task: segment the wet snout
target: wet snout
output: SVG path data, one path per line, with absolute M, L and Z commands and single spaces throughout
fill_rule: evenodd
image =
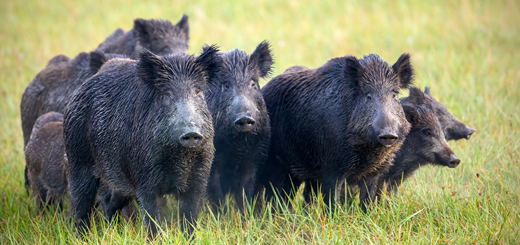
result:
M 258 110 L 252 101 L 247 97 L 243 95 L 236 94 L 230 109 L 229 114 L 231 121 L 235 129 L 240 132 L 248 132 L 252 130 L 256 127 L 257 123 L 255 118 L 258 113 Z
M 178 139 L 180 144 L 184 147 L 190 148 L 199 147 L 203 143 L 204 139 L 202 132 L 205 132 L 203 124 L 209 123 L 203 117 L 200 111 L 200 106 L 192 101 L 188 100 L 182 100 L 176 103 L 177 110 L 177 114 L 173 118 L 172 124 L 171 126 L 174 131 L 174 135 L 180 135 Z
M 200 133 L 191 131 L 193 132 L 188 132 L 181 135 L 179 139 L 180 142 L 182 146 L 190 148 L 197 147 L 201 145 L 203 138 L 203 137 Z
M 453 168 L 457 167 L 460 163 L 460 159 L 455 156 L 455 154 L 451 154 L 448 161 L 448 166 L 449 168 Z
M 252 130 L 255 126 L 256 122 L 252 117 L 248 116 L 244 116 L 237 118 L 234 122 L 235 127 L 238 131 L 243 132 L 247 132 Z
M 468 140 L 470 139 L 472 135 L 476 130 L 467 126 L 466 125 L 467 132 L 466 139 Z
M 398 135 L 393 132 L 389 131 L 381 133 L 378 137 L 378 142 L 383 145 L 386 146 L 390 146 L 394 144 L 398 139 Z
M 378 109 L 376 118 L 372 126 L 376 137 L 378 142 L 382 145 L 388 147 L 392 146 L 393 144 L 397 142 L 399 138 L 398 134 L 399 126 L 399 122 L 396 117 L 391 111 L 391 109 L 382 107 Z

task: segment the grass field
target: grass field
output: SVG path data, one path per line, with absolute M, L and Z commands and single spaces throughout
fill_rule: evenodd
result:
M 233 211 L 223 215 L 202 211 L 193 243 L 230 244 L 317 244 L 370 243 L 379 244 L 408 243 L 419 244 L 520 244 L 520 55 L 516 53 L 520 44 L 520 3 L 516 1 L 361 1 L 198 1 L 165 1 L 153 3 L 146 1 L 12 1 L 0 0 L 0 244 L 74 244 L 78 243 L 139 244 L 146 241 L 146 234 L 140 219 L 133 223 L 121 219 L 111 223 L 99 218 L 86 240 L 78 239 L 66 212 L 52 212 L 45 216 L 38 215 L 33 199 L 27 197 L 23 185 L 24 156 L 19 106 L 23 90 L 54 55 L 63 54 L 72 57 L 82 51 L 91 51 L 118 27 L 130 30 L 134 18 L 164 18 L 177 22 L 183 13 L 190 15 L 190 53 L 199 53 L 203 44 L 218 44 L 224 52 L 237 47 L 251 53 L 264 38 L 272 43 L 275 56 L 275 76 L 292 65 L 319 66 L 332 57 L 351 55 L 360 57 L 369 53 L 378 53 L 391 64 L 404 52 L 410 52 L 416 72 L 416 84 L 421 87 L 432 86 L 432 94 L 449 108 L 453 114 L 477 131 L 470 141 L 450 142 L 451 147 L 463 163 L 455 169 L 424 167 L 404 185 L 401 197 L 388 200 L 367 214 L 363 214 L 357 206 L 341 205 L 334 216 L 319 201 L 307 206 L 297 197 L 293 210 L 281 205 L 280 212 L 274 213 L 268 208 L 257 215 L 242 216 Z M 157 244 L 186 242 L 176 225 L 177 207 L 173 198 L 164 214 L 163 230 Z

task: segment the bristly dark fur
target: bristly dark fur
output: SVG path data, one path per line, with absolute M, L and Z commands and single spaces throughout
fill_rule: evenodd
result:
M 400 87 L 403 88 L 409 88 L 412 84 L 413 79 L 414 75 L 413 68 L 410 61 L 410 55 L 406 53 L 402 55 L 401 55 L 397 62 L 392 66 L 392 68 L 396 74 L 400 74 L 398 77 L 400 83 Z
M 180 80 L 189 77 L 193 78 L 198 88 L 206 87 L 210 80 L 209 78 L 214 77 L 216 73 L 220 71 L 220 67 L 222 63 L 222 59 L 217 55 L 218 51 L 218 47 L 214 45 L 212 46 L 206 46 L 203 50 L 200 56 L 196 57 L 188 55 L 172 55 L 163 57 L 157 56 L 145 49 L 141 51 L 139 56 L 140 58 L 137 64 L 137 75 L 144 81 L 159 88 L 167 87 L 171 80 Z
M 229 193 L 233 194 L 239 209 L 244 209 L 244 199 L 251 203 L 254 191 L 258 166 L 266 160 L 270 136 L 270 127 L 269 118 L 259 86 L 259 79 L 267 77 L 271 73 L 273 62 L 273 56 L 268 42 L 263 40 L 249 57 L 246 52 L 236 49 L 219 55 L 223 58 L 223 66 L 221 70 L 214 78 L 206 91 L 206 100 L 212 114 L 216 137 L 214 141 L 216 152 L 208 185 L 207 191 L 210 202 L 216 206 L 225 202 L 225 195 Z M 237 119 L 247 117 L 255 120 L 254 128 L 246 132 L 240 131 L 235 124 Z
M 188 16 L 184 14 L 182 18 L 175 26 L 168 20 L 157 20 L 153 19 L 149 20 L 139 19 L 135 19 L 133 29 L 127 32 L 118 29 L 101 44 L 98 46 L 97 50 L 107 53 L 112 53 L 123 54 L 136 59 L 140 49 L 144 48 L 149 50 L 156 55 L 165 55 L 175 53 L 186 53 L 188 49 L 189 31 Z
M 111 193 L 107 215 L 109 219 L 132 199 L 136 198 L 143 213 L 145 226 L 149 228 L 149 235 L 154 236 L 158 230 L 154 222 L 160 223 L 158 197 L 167 194 L 176 194 L 180 202 L 180 221 L 191 223 L 196 221 L 209 177 L 214 150 L 212 145 L 214 133 L 211 116 L 201 92 L 212 78 L 207 76 L 212 74 L 219 66 L 221 58 L 217 55 L 215 49 L 207 49 L 200 58 L 182 53 L 159 57 L 147 51 L 141 52 L 139 61 L 116 59 L 108 61 L 99 72 L 82 85 L 73 97 L 65 113 L 64 130 L 65 145 L 70 167 L 70 187 L 71 207 L 80 233 L 89 227 L 89 218 L 96 196 L 96 191 L 100 182 L 106 183 Z M 202 139 L 197 146 L 186 147 L 182 140 L 185 135 L 198 133 Z
M 293 185 L 298 187 L 302 182 L 306 182 L 306 196 L 320 185 L 323 194 L 330 196 L 333 203 L 344 182 L 353 185 L 361 185 L 367 190 L 364 184 L 382 172 L 386 171 L 410 128 L 397 98 L 398 91 L 412 83 L 411 77 L 404 67 L 411 67 L 407 58 L 398 62 L 399 69 L 393 69 L 377 55 L 371 54 L 359 60 L 351 56 L 331 59 L 321 67 L 314 69 L 299 69 L 295 72 L 284 73 L 272 79 L 262 90 L 271 121 L 271 144 L 267 164 L 260 169 L 259 180 L 266 188 L 267 197 L 272 196 L 271 185 L 278 191 L 291 193 Z M 386 126 L 394 130 L 399 139 L 392 145 L 387 148 L 378 142 L 379 131 Z M 375 186 L 369 185 L 370 192 L 361 197 L 362 203 L 375 194 Z
M 401 99 L 402 103 L 410 103 L 420 105 L 426 105 L 432 108 L 440 123 L 447 141 L 451 141 L 449 140 L 469 139 L 476 130 L 467 126 L 462 122 L 451 114 L 444 105 L 439 102 L 431 95 L 429 87 L 425 87 L 424 94 L 419 88 L 413 87 L 410 90 L 410 96 Z
M 104 58 L 95 57 L 92 61 L 92 54 L 81 52 L 73 59 L 69 59 L 67 56 L 59 55 L 50 60 L 47 66 L 41 71 L 36 76 L 24 91 L 20 105 L 21 121 L 25 147 L 28 143 L 34 124 L 38 117 L 48 112 L 54 111 L 60 113 L 64 113 L 65 108 L 76 89 L 80 87 L 82 83 L 96 73 L 98 68 L 93 71 L 93 63 L 97 66 L 102 66 L 101 61 L 123 56 L 122 55 L 104 54 L 98 54 Z M 30 186 L 30 181 L 27 175 L 27 167 L 24 173 L 26 191 Z
M 66 158 L 63 137 L 63 129 L 62 125 L 63 119 L 63 115 L 55 112 L 49 112 L 39 117 L 35 124 L 29 141 L 24 150 L 27 164 L 27 176 L 30 182 L 30 186 L 35 197 L 38 208 L 42 211 L 45 206 L 57 203 L 61 209 L 63 199 L 67 194 L 67 178 L 68 166 Z

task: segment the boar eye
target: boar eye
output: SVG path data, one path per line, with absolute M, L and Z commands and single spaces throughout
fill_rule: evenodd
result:
M 396 99 L 397 98 L 397 94 L 393 94 L 393 98 Z
M 422 131 L 423 133 L 424 134 L 427 136 L 432 136 L 431 130 L 429 129 L 425 129 Z
M 196 89 L 195 92 L 196 95 L 198 95 L 202 92 L 201 91 L 200 89 Z
M 372 99 L 371 95 L 368 95 L 367 98 L 369 100 L 371 100 Z
M 251 86 L 252 88 L 256 88 L 256 84 L 253 82 L 252 81 Z
M 166 95 L 167 97 L 171 97 L 171 93 L 167 93 Z
M 227 85 L 224 86 L 226 87 L 224 88 L 229 89 L 229 86 Z

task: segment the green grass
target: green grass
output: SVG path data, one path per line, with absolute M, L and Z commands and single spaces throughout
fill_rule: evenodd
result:
M 91 51 L 118 27 L 130 29 L 134 18 L 165 18 L 177 22 L 183 13 L 189 14 L 191 32 L 190 53 L 199 53 L 203 44 L 217 44 L 225 51 L 238 47 L 250 53 L 264 39 L 271 41 L 276 58 L 275 76 L 293 64 L 317 67 L 333 57 L 348 55 L 360 56 L 377 52 L 391 64 L 404 52 L 410 52 L 416 72 L 416 84 L 420 86 L 431 85 L 434 96 L 448 107 L 453 114 L 477 131 L 470 141 L 450 142 L 453 149 L 462 162 L 458 168 L 425 167 L 406 183 L 399 198 L 387 199 L 369 214 L 363 214 L 357 206 L 340 205 L 333 216 L 319 201 L 306 207 L 298 197 L 292 209 L 282 206 L 276 214 L 268 208 L 253 216 L 242 217 L 234 211 L 221 216 L 205 211 L 201 213 L 194 243 L 260 244 L 402 243 L 406 244 L 479 243 L 518 244 L 520 239 L 520 168 L 520 57 L 517 53 L 520 42 L 520 3 L 516 1 L 349 1 L 199 1 L 167 1 L 152 3 L 145 1 L 23 1 L 4 1 L 0 2 L 0 244 L 59 244 L 80 243 L 139 244 L 147 240 L 140 218 L 134 223 L 121 219 L 111 223 L 98 219 L 86 240 L 78 239 L 66 212 L 51 212 L 45 216 L 38 215 L 33 200 L 27 197 L 23 185 L 24 156 L 19 107 L 21 96 L 26 86 L 54 55 L 63 54 L 72 57 L 82 51 Z M 165 214 L 160 238 L 156 243 L 186 243 L 176 224 L 177 206 L 172 198 Z

